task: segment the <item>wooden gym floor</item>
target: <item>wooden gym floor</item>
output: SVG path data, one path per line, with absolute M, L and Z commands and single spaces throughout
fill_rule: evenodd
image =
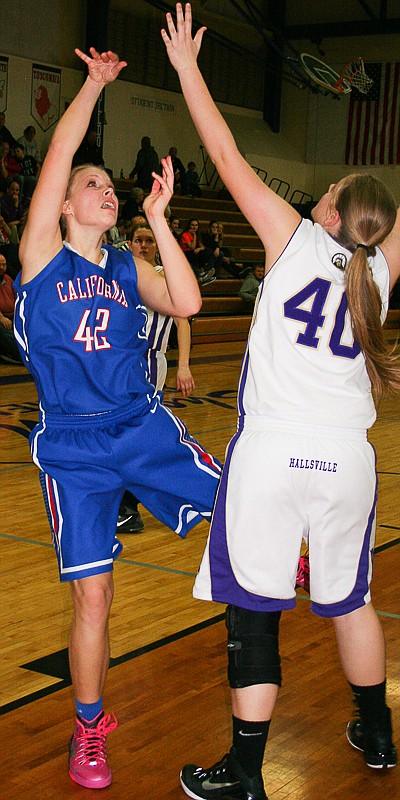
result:
M 145 531 L 139 535 L 123 536 L 124 550 L 115 567 L 116 592 L 111 621 L 111 665 L 105 698 L 106 710 L 115 710 L 120 726 L 109 738 L 110 763 L 114 773 L 114 783 L 101 794 L 111 800 L 184 800 L 179 784 L 179 768 L 189 761 L 209 766 L 225 752 L 230 742 L 229 691 L 226 684 L 224 607 L 193 600 L 190 593 L 209 527 L 203 522 L 183 542 L 144 510 Z M 68 777 L 66 747 L 73 725 L 73 700 L 66 659 L 70 609 L 69 587 L 59 584 L 36 468 L 32 465 L 26 439 L 38 416 L 35 388 L 23 367 L 0 365 L 0 463 L 2 490 L 0 500 L 1 602 L 0 679 L 0 796 L 8 800 L 89 797 L 94 793 L 73 784 Z M 361 755 L 347 744 L 343 731 L 352 711 L 350 694 L 338 664 L 331 623 L 310 615 L 306 596 L 300 592 L 296 610 L 283 616 L 281 644 L 284 683 L 271 729 L 264 768 L 265 784 L 270 800 L 377 800 L 400 797 L 400 767 L 383 775 L 365 767 Z M 388 659 L 388 693 L 396 731 L 400 731 L 399 645 L 400 639 L 400 491 L 399 487 L 400 411 L 398 399 L 384 403 L 370 438 L 377 450 L 380 487 L 373 597 L 386 634 Z M 165 402 L 186 422 L 191 433 L 222 460 L 227 442 L 235 430 L 236 415 L 235 402 L 243 342 L 194 347 L 191 364 L 197 387 L 192 398 L 183 402 L 174 389 L 174 350 L 171 354 Z

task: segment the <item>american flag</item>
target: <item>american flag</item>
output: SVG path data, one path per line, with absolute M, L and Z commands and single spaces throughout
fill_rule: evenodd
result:
M 351 165 L 377 165 L 400 164 L 400 61 L 390 63 L 371 63 L 365 64 L 365 72 L 374 81 L 367 94 L 362 94 L 354 88 L 351 93 L 346 142 L 345 163 Z

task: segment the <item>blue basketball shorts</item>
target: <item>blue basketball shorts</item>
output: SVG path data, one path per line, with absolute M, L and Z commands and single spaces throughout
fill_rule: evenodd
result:
M 321 617 L 343 616 L 369 602 L 375 530 L 377 481 L 374 449 L 367 440 L 365 430 L 315 427 L 276 419 L 247 416 L 229 445 L 215 505 L 209 537 L 194 589 L 195 598 L 234 604 L 255 611 L 276 611 L 292 608 L 296 603 L 295 583 L 297 567 L 303 539 L 309 546 L 311 610 Z
M 210 519 L 221 470 L 219 462 L 190 436 L 184 424 L 165 407 L 156 402 L 145 415 L 135 417 L 126 409 L 97 417 L 66 417 L 62 415 L 43 415 L 42 420 L 32 432 L 30 441 L 33 459 L 40 469 L 40 480 L 57 556 L 61 581 L 69 581 L 111 571 L 114 559 L 121 553 L 122 545 L 116 536 L 118 510 L 123 493 L 127 488 L 158 519 L 182 537 L 202 519 Z

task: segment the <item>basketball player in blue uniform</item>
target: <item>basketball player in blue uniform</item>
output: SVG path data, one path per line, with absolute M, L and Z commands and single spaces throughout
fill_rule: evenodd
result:
M 312 611 L 333 620 L 342 666 L 358 703 L 359 717 L 347 725 L 348 742 L 363 753 L 367 766 L 378 769 L 396 766 L 390 712 L 385 700 L 385 648 L 381 625 L 371 603 L 370 590 L 376 507 L 376 473 L 374 452 L 365 432 L 374 422 L 379 398 L 388 391 L 400 391 L 400 359 L 386 345 L 381 328 L 388 307 L 389 293 L 400 273 L 400 222 L 393 196 L 381 182 L 370 175 L 351 175 L 332 185 L 313 210 L 313 220 L 302 220 L 296 210 L 262 183 L 240 154 L 229 129 L 212 100 L 196 63 L 205 27 L 191 37 L 191 5 L 177 4 L 177 25 L 167 13 L 167 29 L 161 32 L 171 63 L 178 72 L 183 93 L 197 131 L 224 184 L 261 239 L 266 252 L 266 274 L 260 286 L 240 378 L 238 398 L 238 430 L 228 447 L 207 546 L 195 585 L 195 597 L 229 603 L 227 612 L 229 676 L 233 715 L 233 743 L 229 754 L 208 770 L 188 764 L 181 773 L 181 784 L 190 798 L 237 798 L 241 800 L 266 800 L 261 767 L 271 718 L 281 681 L 278 632 L 281 612 L 294 606 L 296 572 L 302 537 L 309 543 Z
M 74 609 L 69 654 L 77 711 L 75 730 L 70 745 L 69 775 L 83 787 L 99 789 L 110 785 L 112 775 L 106 760 L 106 736 L 117 724 L 114 715 L 103 713 L 102 698 L 109 661 L 108 621 L 113 592 L 112 566 L 122 547 L 115 534 L 119 504 L 124 490 L 128 487 L 152 513 L 182 537 L 203 518 L 210 518 L 220 470 L 218 463 L 187 433 L 185 426 L 160 403 L 160 396 L 147 379 L 146 305 L 166 315 L 188 316 L 198 311 L 201 301 L 196 278 L 170 231 L 164 213 L 173 191 L 173 172 L 170 158 L 162 160 L 162 175 L 156 177 L 145 205 L 147 217 L 157 238 L 166 276 L 161 278 L 147 262 L 102 244 L 103 233 L 116 223 L 118 203 L 109 174 L 90 164 L 71 169 L 72 159 L 88 127 L 93 109 L 103 88 L 115 80 L 125 63 L 110 51 L 101 54 L 91 48 L 89 57 L 77 49 L 76 53 L 88 66 L 88 79 L 56 127 L 32 200 L 20 250 L 22 273 L 16 283 L 15 331 L 24 363 L 33 375 L 39 396 L 40 419 L 30 438 L 32 457 L 38 468 L 57 555 L 61 581 L 70 581 Z M 62 243 L 59 221 L 61 216 L 66 233 Z

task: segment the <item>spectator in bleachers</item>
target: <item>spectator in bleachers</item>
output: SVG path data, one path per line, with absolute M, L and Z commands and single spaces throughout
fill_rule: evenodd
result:
M 30 156 L 35 159 L 38 166 L 40 166 L 41 162 L 40 152 L 38 144 L 36 140 L 36 128 L 32 125 L 28 125 L 25 129 L 22 136 L 19 137 L 17 141 L 24 147 L 25 155 Z
M 196 169 L 196 165 L 194 161 L 190 161 L 188 164 L 188 169 L 185 171 L 183 179 L 181 182 L 181 190 L 183 195 L 191 197 L 201 197 L 202 193 L 201 189 L 199 185 L 199 175 Z
M 136 186 L 131 189 L 129 197 L 124 204 L 121 210 L 121 216 L 126 220 L 131 219 L 135 216 L 144 212 L 142 206 L 145 195 L 143 189 L 138 186 Z
M 223 244 L 224 232 L 224 227 L 222 222 L 218 220 L 218 231 L 219 243 L 220 249 L 223 255 L 223 266 L 225 271 L 235 278 L 242 277 L 247 273 L 248 269 L 243 270 L 242 268 L 237 266 L 234 260 L 231 255 L 231 252 L 227 246 Z
M 18 229 L 25 219 L 25 213 L 20 200 L 20 186 L 14 179 L 10 180 L 6 192 L 0 197 L 0 213 L 11 230 L 14 228 Z
M 1 215 L 0 218 L 0 247 L 11 242 L 12 233 L 10 228 L 7 223 Z
M 26 201 L 30 200 L 35 187 L 40 170 L 40 166 L 33 156 L 26 155 L 22 144 L 18 142 L 14 149 L 14 155 L 16 160 L 20 167 L 20 176 L 22 183 L 20 183 L 21 193 L 21 200 L 23 196 Z
M 175 216 L 171 216 L 169 220 L 169 226 L 173 235 L 177 240 L 179 243 L 181 232 L 180 224 L 180 220 L 179 218 Z
M 102 154 L 101 149 L 97 144 L 97 132 L 94 128 L 89 128 L 81 144 L 75 154 L 72 163 L 73 167 L 84 164 L 93 164 L 97 166 L 104 166 L 104 160 Z
M 130 249 L 133 227 L 131 219 L 127 220 L 121 218 L 116 225 L 108 231 L 107 243 L 111 244 L 117 249 L 128 250 Z
M 0 252 L 6 259 L 8 268 L 8 272 L 12 279 L 14 280 L 21 267 L 18 256 L 18 235 L 14 235 L 14 231 L 10 228 L 1 215 L 0 216 Z M 15 234 L 17 234 L 16 229 Z
M 223 224 L 215 220 L 211 220 L 208 226 L 207 232 L 203 234 L 203 241 L 207 251 L 207 259 L 209 264 L 215 269 L 216 277 L 221 278 L 230 276 L 236 278 L 241 276 L 241 271 L 236 265 L 234 261 L 231 257 L 229 249 L 222 246 L 223 234 Z
M 150 191 L 152 186 L 153 181 L 152 172 L 159 172 L 159 168 L 160 162 L 158 154 L 152 145 L 151 140 L 149 136 L 144 136 L 141 141 L 141 147 L 137 154 L 135 164 L 129 176 L 132 180 L 136 178 L 136 185 L 143 187 L 144 192 Z
M 15 145 L 16 141 L 15 139 L 9 130 L 5 125 L 5 113 L 0 111 L 0 145 L 7 141 L 11 149 Z
M 1 159 L 1 174 L 3 182 L 8 180 L 6 179 L 15 178 L 19 184 L 19 178 L 21 171 L 21 166 L 15 158 L 8 141 L 4 141 L 2 144 Z
M 204 246 L 199 228 L 199 220 L 195 218 L 190 218 L 186 227 L 179 239 L 179 243 L 199 281 L 203 285 L 210 282 L 215 279 L 215 270 L 207 265 L 207 257 L 210 258 L 210 253 Z
M 134 229 L 138 226 L 143 224 L 147 225 L 147 219 L 144 212 L 142 212 L 132 218 L 132 229 Z
M 0 360 L 18 364 L 22 363 L 18 347 L 15 340 L 13 329 L 13 321 L 15 301 L 16 296 L 13 287 L 13 279 L 6 273 L 7 267 L 7 263 L 5 255 L 0 252 Z
M 252 311 L 254 307 L 255 300 L 257 296 L 260 284 L 263 279 L 265 273 L 264 264 L 253 264 L 250 269 L 250 271 L 244 279 L 241 287 L 239 291 L 239 295 L 246 304 L 247 308 Z
M 174 169 L 174 192 L 179 185 L 182 194 L 183 194 L 182 181 L 184 180 L 185 172 L 185 168 L 182 162 L 178 156 L 177 148 L 174 146 L 169 148 L 169 155 L 171 156 L 173 171 Z

